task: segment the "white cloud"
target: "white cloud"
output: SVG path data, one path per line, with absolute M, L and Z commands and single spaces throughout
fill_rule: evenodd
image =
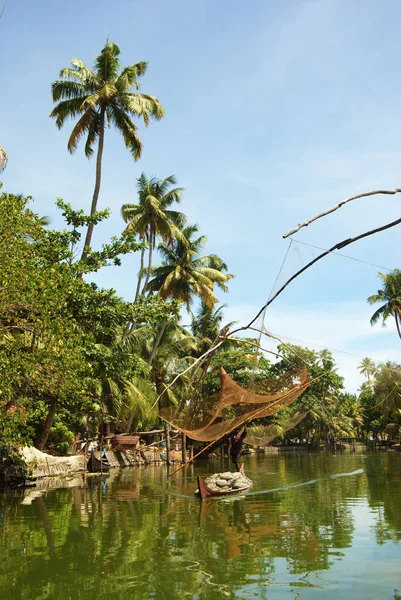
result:
M 369 356 L 377 363 L 389 360 L 399 362 L 399 341 L 394 323 L 390 321 L 385 329 L 379 326 L 371 327 L 369 322 L 373 309 L 364 303 L 352 302 L 345 302 L 314 306 L 299 307 L 289 310 L 271 308 L 267 313 L 265 320 L 265 329 L 286 343 L 295 344 L 318 351 L 324 348 L 329 349 L 332 353 L 338 368 L 338 373 L 345 378 L 346 391 L 356 392 L 363 380 L 358 371 L 358 366 L 364 356 Z M 237 321 L 239 327 L 247 325 L 255 316 L 261 308 L 251 305 L 230 306 L 225 311 L 225 321 Z M 276 350 L 277 342 L 264 335 L 260 345 L 269 350 Z M 260 318 L 253 326 L 259 330 L 263 324 Z M 250 335 L 257 337 L 256 331 L 249 331 Z

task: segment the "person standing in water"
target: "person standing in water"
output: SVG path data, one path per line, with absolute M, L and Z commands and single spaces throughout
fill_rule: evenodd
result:
M 236 472 L 243 472 L 243 466 L 240 461 L 243 445 L 244 439 L 247 434 L 247 425 L 245 422 L 243 431 L 238 430 L 234 430 L 229 439 L 230 449 L 230 453 L 232 460 L 236 467 Z

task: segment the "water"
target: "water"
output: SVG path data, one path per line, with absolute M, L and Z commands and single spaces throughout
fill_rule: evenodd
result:
M 64 489 L 33 489 L 0 495 L 0 599 L 5 600 L 82 600 L 87 599 L 174 600 L 261 599 L 265 600 L 306 599 L 401 600 L 401 455 L 394 453 L 346 454 L 334 456 L 324 454 L 254 455 L 244 457 L 246 474 L 256 482 L 250 493 L 241 497 L 200 502 L 193 497 L 197 475 L 229 469 L 229 463 L 211 462 L 190 467 L 167 480 L 165 466 L 137 468 L 89 478 L 85 486 L 80 478 L 63 482 Z

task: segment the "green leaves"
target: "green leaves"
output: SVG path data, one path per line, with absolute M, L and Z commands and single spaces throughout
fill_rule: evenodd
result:
M 172 244 L 159 244 L 159 250 L 164 258 L 163 264 L 152 268 L 151 272 L 153 276 L 146 288 L 151 292 L 156 290 L 163 299 L 174 298 L 182 302 L 189 308 L 196 296 L 203 299 L 207 306 L 212 308 L 217 301 L 217 297 L 214 293 L 214 285 L 227 292 L 226 282 L 234 276 L 221 272 L 227 269 L 225 264 L 217 255 L 210 255 L 202 257 L 197 256 L 206 242 L 205 236 L 194 238 L 198 231 L 198 225 L 192 225 L 183 229 L 180 236 L 176 237 Z
M 99 113 L 101 108 L 106 110 L 108 122 L 117 128 L 122 135 L 126 146 L 136 161 L 141 157 L 142 144 L 137 133 L 137 128 L 130 117 L 142 118 L 147 126 L 151 117 L 159 121 L 164 115 L 164 108 L 156 97 L 131 91 L 132 88 L 139 89 L 138 78 L 145 74 L 147 67 L 147 62 L 140 62 L 125 68 L 120 73 L 120 50 L 116 44 L 108 41 L 95 61 L 94 70 L 90 70 L 78 57 L 71 60 L 72 67 L 65 68 L 60 71 L 60 79 L 51 84 L 52 100 L 58 103 L 49 116 L 56 119 L 56 124 L 60 129 L 64 124 L 66 119 L 80 117 L 71 134 L 68 143 L 68 149 L 71 153 L 75 151 L 82 137 L 86 135 L 85 154 L 89 158 L 93 155 L 94 145 L 100 136 Z
M 394 317 L 399 336 L 401 339 L 401 271 L 397 269 L 392 272 L 386 274 L 378 273 L 383 283 L 382 288 L 375 294 L 367 298 L 367 302 L 370 304 L 382 304 L 382 306 L 375 311 L 370 320 L 371 325 L 375 324 L 382 318 L 382 325 L 385 326 L 385 321 L 390 317 Z
M 63 415 L 56 431 L 66 431 L 63 425 L 76 427 L 84 415 L 93 416 L 93 423 L 99 418 L 98 406 L 107 401 L 132 402 L 133 385 L 128 385 L 143 372 L 143 365 L 130 335 L 125 335 L 129 323 L 145 324 L 157 322 L 179 312 L 175 303 L 166 304 L 159 298 L 142 299 L 137 303 L 124 302 L 113 290 L 103 290 L 78 278 L 78 273 L 95 271 L 108 264 L 118 264 L 121 255 L 142 248 L 131 231 L 113 238 L 98 251 L 90 251 L 84 261 L 74 261 L 76 246 L 81 240 L 80 228 L 107 218 L 108 210 L 88 216 L 59 199 L 57 204 L 67 222 L 67 229 L 60 231 L 45 229 L 40 218 L 27 207 L 30 199 L 10 194 L 0 194 L 0 241 L 2 248 L 0 260 L 0 437 L 4 440 L 21 444 L 33 441 L 45 426 L 50 409 L 55 408 L 56 415 Z

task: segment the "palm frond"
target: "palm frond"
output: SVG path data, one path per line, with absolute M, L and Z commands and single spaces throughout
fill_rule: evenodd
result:
M 97 113 L 91 108 L 88 108 L 84 113 L 78 121 L 74 127 L 69 139 L 68 144 L 68 149 L 71 154 L 74 153 L 77 148 L 79 141 L 83 136 L 87 132 L 90 130 L 92 124 L 98 117 Z
M 51 87 L 52 98 L 55 103 L 61 99 L 73 99 L 79 97 L 86 97 L 88 94 L 88 90 L 86 86 L 82 83 L 74 81 L 66 80 L 59 80 L 52 82 Z
M 109 107 L 110 113 L 109 113 L 111 122 L 113 123 L 122 134 L 126 146 L 130 151 L 135 161 L 141 157 L 142 149 L 142 143 L 136 132 L 137 128 L 131 120 L 116 104 Z
M 100 116 L 97 112 L 93 120 L 88 129 L 88 133 L 85 145 L 85 154 L 88 159 L 93 155 L 94 151 L 94 145 L 99 136 L 100 130 Z
M 117 102 L 118 106 L 126 113 L 138 117 L 142 117 L 146 127 L 149 123 L 150 117 L 159 120 L 164 116 L 164 109 L 157 99 L 152 97 L 137 93 L 124 93 L 118 95 Z
M 137 79 L 146 72 L 148 64 L 147 62 L 141 62 L 124 68 L 118 77 L 116 81 L 116 86 L 119 92 L 127 92 L 134 86 L 139 90 L 139 85 Z
M 75 117 L 83 113 L 82 104 L 88 96 L 79 96 L 79 97 L 66 100 L 62 101 L 54 108 L 50 114 L 50 117 L 56 118 L 56 124 L 59 129 L 63 126 L 66 119 Z
M 109 41 L 104 47 L 99 56 L 95 60 L 95 69 L 98 76 L 105 82 L 114 80 L 117 78 L 120 65 L 120 61 L 118 58 L 120 51 L 119 47 L 115 44 Z

